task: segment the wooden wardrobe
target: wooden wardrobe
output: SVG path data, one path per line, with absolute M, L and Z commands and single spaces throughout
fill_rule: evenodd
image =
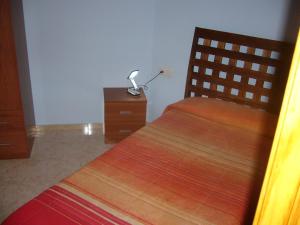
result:
M 26 41 L 23 10 L 22 0 L 0 0 L 0 159 L 18 158 L 29 157 L 33 143 L 33 137 L 30 136 L 30 127 L 34 126 L 35 122 L 32 97 L 30 75 L 29 70 L 27 50 Z

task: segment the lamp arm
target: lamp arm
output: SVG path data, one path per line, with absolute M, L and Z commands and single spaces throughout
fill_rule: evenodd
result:
M 138 86 L 134 80 L 133 78 L 129 78 L 129 79 L 131 82 L 135 90 L 138 90 Z
M 148 86 L 146 85 L 152 81 L 161 74 L 165 72 L 162 70 L 160 72 L 148 81 L 142 86 Z

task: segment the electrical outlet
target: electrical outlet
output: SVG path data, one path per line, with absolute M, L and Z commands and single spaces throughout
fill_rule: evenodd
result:
M 172 68 L 166 67 L 161 67 L 161 69 L 159 70 L 163 71 L 163 74 L 161 75 L 165 76 L 169 76 L 174 72 L 170 69 Z

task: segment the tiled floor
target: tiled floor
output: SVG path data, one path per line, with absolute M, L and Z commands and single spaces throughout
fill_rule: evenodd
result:
M 101 128 L 99 126 L 91 130 L 91 127 L 83 129 L 70 127 L 68 129 L 56 127 L 39 132 L 35 141 L 30 159 L 7 160 L 0 160 L 0 222 L 4 219 L 17 208 L 41 192 L 77 170 L 110 148 L 112 145 L 105 145 Z

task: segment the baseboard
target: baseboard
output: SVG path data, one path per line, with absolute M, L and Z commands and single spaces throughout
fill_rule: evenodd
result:
M 82 124 L 63 124 L 45 125 L 37 125 L 30 128 L 30 134 L 36 137 L 39 136 L 44 133 L 48 131 L 59 130 L 87 130 L 102 129 L 102 126 L 104 126 L 100 123 L 86 123 Z

